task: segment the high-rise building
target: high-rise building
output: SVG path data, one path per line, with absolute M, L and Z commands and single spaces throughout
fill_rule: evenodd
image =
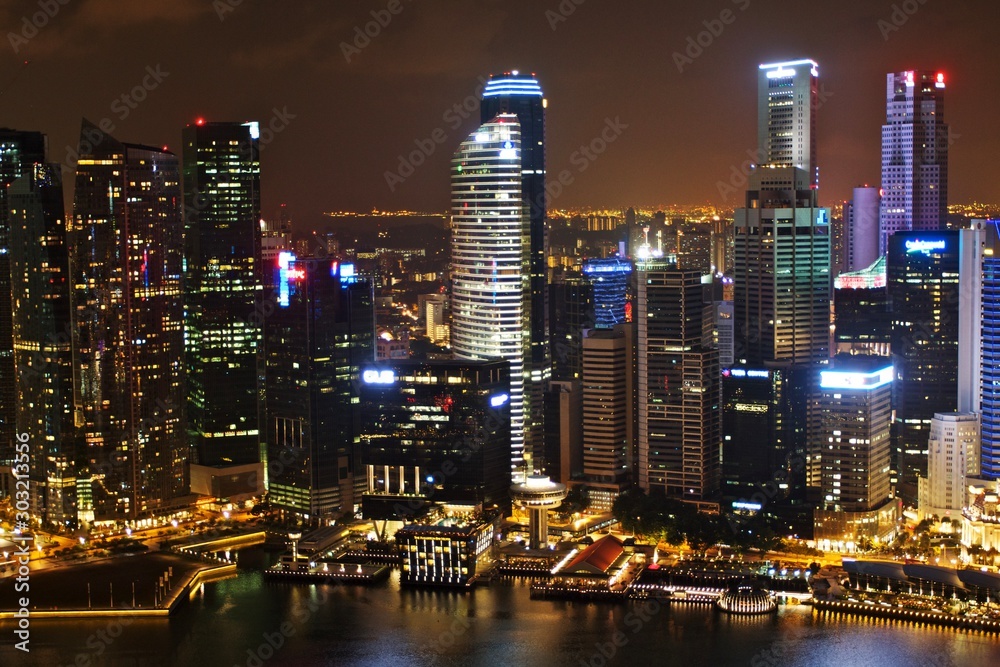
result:
M 861 186 L 854 188 L 852 200 L 846 203 L 844 209 L 844 223 L 846 235 L 845 254 L 845 272 L 861 271 L 876 261 L 881 255 L 879 245 L 879 189 L 873 187 Z
M 15 372 L 13 338 L 13 321 L 11 283 L 12 278 L 7 196 L 7 187 L 20 177 L 32 173 L 32 165 L 45 162 L 46 136 L 38 132 L 26 132 L 0 128 L 0 465 L 10 465 L 14 455 L 16 420 L 17 382 Z
M 500 114 L 511 114 L 517 117 L 520 136 L 518 155 L 520 162 L 520 196 L 528 222 L 528 248 L 523 272 L 529 276 L 530 310 L 525 313 L 529 324 L 527 333 L 530 357 L 526 369 L 526 392 L 536 404 L 540 405 L 545 384 L 549 378 L 550 369 L 548 292 L 546 286 L 548 243 L 546 224 L 547 208 L 545 184 L 546 167 L 545 156 L 545 113 L 547 102 L 535 75 L 515 71 L 491 75 L 483 90 L 480 121 L 484 126 L 492 121 Z M 536 409 L 535 414 L 525 413 L 526 440 L 529 448 L 542 439 L 542 412 Z
M 507 359 L 510 363 L 511 467 L 521 472 L 526 446 L 526 425 L 540 407 L 540 402 L 532 404 L 533 395 L 528 390 L 531 377 L 531 307 L 530 276 L 524 269 L 528 264 L 530 248 L 530 223 L 523 196 L 520 123 L 514 114 L 500 114 L 481 126 L 462 143 L 452 159 L 452 350 L 458 359 Z
M 185 419 L 182 269 L 184 252 L 179 164 L 175 155 L 159 148 L 123 143 L 84 120 L 77 166 L 73 219 L 69 231 L 74 329 L 73 348 L 77 392 L 75 418 L 91 480 L 89 489 L 77 491 L 92 496 L 95 520 L 132 520 L 155 514 L 169 513 L 188 489 L 188 448 Z
M 32 515 L 44 522 L 74 528 L 77 523 L 76 481 L 79 463 L 73 424 L 73 375 L 71 337 L 69 263 L 62 183 L 59 165 L 36 164 L 7 188 L 7 221 L 13 304 L 13 335 L 14 363 L 17 370 L 17 433 L 26 434 L 31 464 L 29 471 Z
M 695 270 L 700 271 L 704 274 L 713 274 L 713 253 L 712 234 L 711 230 L 699 225 L 685 224 L 678 227 L 676 231 L 676 255 L 678 268 L 682 270 Z
M 893 388 L 893 406 L 895 413 L 893 440 L 893 469 L 898 474 L 897 489 L 899 495 L 910 502 L 916 502 L 917 476 L 926 476 L 928 434 L 931 420 L 936 413 L 955 412 L 957 405 L 958 381 L 958 359 L 960 242 L 958 230 L 933 232 L 899 232 L 890 236 L 887 259 L 887 289 L 892 328 L 891 348 L 895 373 Z
M 593 329 L 583 340 L 582 421 L 582 468 L 592 508 L 609 512 L 616 497 L 631 484 L 633 467 L 632 426 L 633 394 L 631 382 L 632 330 L 629 325 L 618 325 L 612 330 Z
M 726 369 L 735 363 L 735 333 L 734 310 L 732 301 L 715 301 L 715 310 L 714 344 L 719 349 L 720 365 Z
M 830 337 L 831 266 L 830 210 L 816 206 L 816 190 L 809 187 L 805 172 L 797 168 L 762 165 L 751 174 L 746 206 L 735 212 L 736 241 L 734 310 L 737 333 L 735 358 L 750 364 L 777 361 L 799 364 L 825 361 L 829 357 Z
M 838 355 L 831 370 L 821 372 L 820 388 L 812 405 L 818 416 L 810 427 L 810 448 L 820 456 L 822 501 L 815 513 L 815 540 L 843 544 L 866 537 L 873 540 L 884 540 L 895 533 L 896 502 L 892 497 L 890 474 L 890 436 L 893 369 L 885 357 Z
M 548 286 L 551 330 L 552 379 L 563 381 L 580 379 L 582 371 L 582 340 L 583 332 L 595 326 L 597 305 L 595 301 L 595 284 L 577 275 L 567 275 L 560 272 Z
M 370 281 L 356 276 L 354 265 L 323 259 L 299 258 L 285 251 L 274 265 L 276 294 L 265 297 L 273 302 L 264 321 L 264 440 L 267 450 L 268 491 L 271 503 L 283 511 L 311 522 L 326 523 L 346 513 L 353 516 L 366 480 L 358 473 L 358 445 L 360 437 L 359 387 L 362 366 L 375 360 L 374 296 Z
M 593 287 L 594 328 L 609 329 L 626 322 L 627 299 L 632 271 L 632 264 L 627 260 L 616 257 L 594 258 L 584 260 L 582 270 L 584 277 Z
M 887 74 L 886 97 L 886 122 L 882 127 L 882 196 L 880 204 L 880 252 L 885 253 L 889 246 L 888 237 L 898 231 L 932 231 L 944 228 L 947 214 L 949 130 L 944 118 L 944 99 L 945 79 L 942 73 L 930 71 L 904 71 Z
M 892 327 L 886 285 L 886 256 L 879 256 L 871 265 L 861 270 L 841 274 L 834 281 L 834 307 L 835 321 L 834 346 L 836 354 L 846 352 L 885 356 L 890 355 L 890 348 Z
M 979 416 L 972 412 L 936 413 L 931 422 L 928 450 L 928 476 L 919 478 L 919 515 L 921 519 L 936 515 L 940 519 L 950 518 L 957 523 L 967 502 L 968 479 L 979 476 L 980 440 Z
M 566 484 L 576 476 L 582 474 L 583 459 L 582 438 L 582 427 L 583 421 L 581 380 L 551 380 L 544 399 L 545 421 L 544 460 L 540 466 L 545 475 L 558 483 Z
M 645 491 L 690 501 L 706 501 L 719 491 L 721 459 L 721 397 L 718 352 L 711 343 L 714 318 L 709 284 L 704 282 L 700 271 L 682 271 L 664 259 L 650 257 L 637 263 L 638 448 L 638 483 Z
M 980 362 L 980 381 L 979 410 L 981 414 L 981 429 L 982 443 L 980 463 L 982 477 L 989 480 L 1000 480 L 1000 257 L 995 253 L 983 258 L 981 299 L 982 303 L 981 317 Z M 997 221 L 990 221 L 995 230 Z
M 816 114 L 818 106 L 818 64 L 811 60 L 803 59 L 792 61 L 760 65 L 758 77 L 758 163 L 766 165 L 795 167 L 803 170 L 807 176 L 807 188 L 815 189 L 818 185 L 819 172 L 816 157 Z
M 361 375 L 361 400 L 360 459 L 366 483 L 363 508 L 366 518 L 401 520 L 419 515 L 428 503 L 509 506 L 507 494 L 511 482 L 509 428 L 509 364 L 505 361 L 477 361 L 443 360 L 439 361 L 397 361 L 363 365 Z
M 261 461 L 258 406 L 258 351 L 261 335 L 261 239 L 258 123 L 205 122 L 201 120 L 183 130 L 184 194 L 186 257 L 185 288 L 189 428 L 197 462 L 203 466 L 222 467 L 256 463 Z

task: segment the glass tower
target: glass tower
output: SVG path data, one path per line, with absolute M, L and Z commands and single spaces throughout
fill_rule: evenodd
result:
M 778 166 L 796 167 L 806 172 L 809 188 L 818 188 L 818 165 L 816 159 L 816 113 L 818 105 L 818 63 L 808 59 L 799 60 L 759 65 L 758 73 L 758 133 L 759 163 Z
M 981 406 L 982 434 L 981 474 L 985 479 L 996 480 L 1000 479 L 1000 258 L 990 256 L 983 259 L 982 319 Z
M 258 419 L 258 346 L 261 334 L 260 291 L 260 196 L 258 128 L 256 123 L 199 122 L 183 130 L 185 232 L 186 236 L 185 306 L 186 352 L 188 368 L 188 416 L 192 442 L 198 463 L 209 466 L 239 465 L 260 462 Z
M 525 454 L 525 426 L 536 407 L 525 390 L 530 378 L 531 307 L 530 276 L 524 271 L 530 251 L 530 224 L 522 193 L 521 133 L 517 115 L 500 113 L 492 120 L 482 125 L 462 143 L 452 159 L 452 317 L 451 340 L 453 352 L 459 359 L 507 359 L 510 363 L 511 466 L 520 473 Z
M 626 306 L 629 283 L 633 267 L 629 261 L 613 257 L 602 259 L 588 259 L 583 262 L 583 274 L 593 286 L 594 296 L 595 328 L 602 329 L 609 329 L 626 322 Z
M 81 150 L 77 167 L 73 221 L 69 232 L 74 333 L 73 348 L 77 387 L 75 422 L 83 439 L 96 520 L 134 520 L 168 508 L 174 499 L 187 493 L 188 450 L 184 417 L 183 309 L 182 294 L 183 237 L 179 165 L 175 155 L 163 149 L 120 142 L 84 120 L 81 135 Z
M 882 196 L 880 204 L 880 252 L 886 253 L 889 235 L 901 231 L 935 230 L 944 228 L 947 214 L 949 128 L 944 120 L 944 74 L 930 71 L 904 71 L 887 74 L 886 97 L 886 122 L 882 127 Z

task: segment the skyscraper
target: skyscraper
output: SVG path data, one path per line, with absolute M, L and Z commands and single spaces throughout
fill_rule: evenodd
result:
M 453 352 L 459 359 L 507 359 L 510 363 L 511 466 L 521 471 L 525 451 L 526 425 L 540 406 L 526 390 L 530 377 L 531 308 L 530 277 L 525 270 L 530 249 L 530 224 L 522 192 L 522 173 L 520 124 L 514 114 L 501 114 L 483 124 L 462 143 L 452 159 L 452 317 L 451 340 Z
M 891 498 L 890 463 L 890 435 L 893 370 L 885 357 L 840 355 L 835 359 L 832 370 L 821 372 L 820 389 L 813 406 L 818 416 L 810 427 L 810 448 L 820 456 L 822 503 L 815 513 L 815 539 L 833 542 L 856 542 L 859 538 L 884 539 L 895 533 L 896 503 Z
M 492 75 L 483 90 L 480 111 L 482 125 L 490 122 L 499 114 L 512 114 L 517 117 L 520 133 L 520 150 L 521 196 L 528 219 L 529 247 L 524 272 L 529 274 L 530 309 L 528 330 L 530 354 L 526 390 L 533 401 L 540 406 L 543 390 L 550 372 L 548 292 L 546 286 L 548 237 L 546 227 L 547 206 L 545 184 L 546 167 L 545 156 L 545 111 L 547 103 L 535 74 L 524 74 L 514 71 Z M 526 415 L 526 440 L 529 447 L 540 441 L 542 432 L 542 410 L 536 410 L 534 414 Z
M 816 158 L 816 113 L 818 105 L 818 63 L 808 59 L 760 65 L 758 77 L 758 152 L 760 164 L 801 168 L 806 174 L 809 189 L 818 187 L 818 164 Z
M 980 475 L 980 431 L 979 416 L 972 412 L 936 413 L 931 421 L 928 450 L 928 475 L 919 479 L 919 515 L 921 519 L 936 515 L 939 519 L 950 518 L 957 521 L 967 503 L 968 487 L 967 478 Z
M 197 462 L 206 466 L 228 466 L 260 462 L 258 418 L 258 350 L 261 334 L 260 294 L 261 280 L 261 236 L 258 129 L 256 123 L 205 122 L 201 120 L 183 130 L 184 200 L 186 243 L 185 301 L 186 311 L 186 353 L 188 368 L 188 409 L 189 427 Z
M 816 191 L 808 186 L 805 172 L 795 167 L 773 167 L 763 164 L 751 174 L 746 206 L 735 211 L 736 244 L 734 305 L 736 329 L 736 360 L 751 364 L 775 361 L 799 364 L 825 361 L 829 357 L 831 281 L 830 270 L 830 210 L 816 206 Z
M 800 364 L 825 361 L 829 356 L 829 306 L 831 298 L 831 245 L 830 210 L 817 204 L 818 168 L 816 157 L 816 111 L 818 104 L 818 66 L 812 59 L 760 65 L 758 84 L 758 134 L 760 163 L 750 175 L 745 207 L 735 211 L 735 288 L 736 360 L 755 365 L 772 361 Z
M 638 433 L 638 484 L 646 491 L 689 501 L 709 500 L 719 491 L 721 469 L 721 391 L 718 352 L 712 345 L 714 317 L 709 284 L 703 283 L 701 271 L 683 271 L 664 259 L 648 258 L 637 263 Z
M 611 329 L 615 326 L 626 322 L 626 306 L 633 265 L 627 260 L 617 257 L 609 258 L 594 258 L 584 260 L 582 270 L 585 278 L 593 285 L 594 299 L 594 328 Z
M 120 142 L 84 120 L 76 176 L 74 215 L 70 231 L 72 300 L 74 324 L 73 348 L 77 388 L 75 421 L 85 449 L 96 520 L 134 519 L 169 510 L 174 499 L 187 493 L 188 450 L 184 414 L 183 302 L 182 295 L 183 235 L 178 161 L 174 153 L 151 147 Z
M 353 515 L 365 483 L 359 474 L 358 445 L 360 438 L 359 386 L 362 365 L 374 362 L 374 298 L 371 282 L 355 274 L 354 265 L 309 258 L 298 259 L 291 252 L 283 252 L 274 266 L 276 293 L 267 295 L 267 316 L 264 322 L 264 440 L 267 452 L 269 500 L 284 512 L 315 523 L 327 523 L 345 514 Z
M 74 527 L 77 521 L 76 485 L 79 463 L 73 424 L 73 376 L 71 338 L 69 264 L 61 173 L 58 165 L 36 164 L 10 186 L 7 193 L 10 262 L 13 303 L 13 336 L 14 364 L 17 369 L 17 433 L 27 434 L 31 466 L 29 472 L 32 513 L 44 522 Z
M 882 127 L 882 197 L 880 205 L 880 252 L 885 253 L 888 247 L 888 236 L 899 231 L 929 231 L 943 228 L 947 217 L 949 130 L 944 118 L 944 98 L 945 81 L 943 73 L 928 71 L 905 71 L 887 74 L 886 97 L 886 122 Z
M 860 271 L 875 262 L 881 255 L 879 248 L 879 193 L 878 188 L 863 186 L 854 188 L 852 200 L 845 204 L 844 215 L 844 223 L 846 235 L 846 272 Z
M 891 348 L 895 373 L 893 388 L 893 406 L 895 413 L 893 452 L 894 470 L 899 474 L 897 487 L 900 496 L 912 502 L 916 500 L 917 476 L 926 476 L 928 435 L 931 421 L 936 413 L 955 412 L 957 405 L 958 383 L 958 359 L 960 243 L 959 230 L 934 232 L 898 232 L 889 238 L 887 261 L 887 289 L 892 328 Z
M 982 478 L 993 480 L 1000 480 L 1000 257 L 995 254 L 983 259 L 981 351 L 981 390 L 980 399 L 982 448 L 980 461 Z
M 9 464 L 13 457 L 16 417 L 16 381 L 14 360 L 11 279 L 11 256 L 9 246 L 9 229 L 7 195 L 7 187 L 23 175 L 31 173 L 33 164 L 44 163 L 46 138 L 43 134 L 36 132 L 24 132 L 2 128 L 0 132 L 0 465 Z

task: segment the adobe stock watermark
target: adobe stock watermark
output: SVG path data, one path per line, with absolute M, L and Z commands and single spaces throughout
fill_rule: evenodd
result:
M 882 18 L 877 21 L 877 25 L 884 41 L 888 41 L 892 33 L 901 29 L 908 21 L 928 0 L 905 0 L 901 3 L 895 3 L 891 5 L 891 12 L 887 18 Z
M 19 32 L 8 32 L 8 39 L 15 54 L 19 53 L 22 47 L 39 34 L 60 11 L 62 7 L 68 4 L 72 0 L 39 0 L 37 4 L 39 10 L 30 15 L 25 15 L 21 21 L 21 28 Z
M 389 0 L 383 9 L 371 10 L 372 20 L 362 25 L 355 26 L 352 42 L 341 41 L 340 48 L 348 64 L 377 38 L 382 32 L 393 21 L 394 17 L 402 13 L 405 8 L 402 0 Z
M 607 151 L 608 147 L 618 139 L 629 126 L 621 121 L 619 115 L 614 118 L 606 117 L 604 126 L 598 134 L 589 142 L 581 146 L 570 155 L 568 162 L 576 168 L 576 174 L 583 174 L 598 157 Z M 555 179 L 546 184 L 543 195 L 548 200 L 558 199 L 566 188 L 575 182 L 576 175 L 568 169 L 562 169 Z M 544 205 L 546 202 L 529 202 L 532 208 Z
M 694 60 L 701 56 L 723 33 L 727 25 L 733 24 L 738 15 L 733 9 L 727 7 L 720 12 L 717 18 L 707 19 L 701 22 L 705 29 L 692 36 L 687 37 L 684 52 L 675 51 L 672 55 L 673 60 L 678 69 L 679 73 L 683 73 L 686 66 L 693 64 Z M 741 12 L 746 10 L 751 5 L 751 0 L 730 0 Z
M 552 30 L 555 31 L 560 23 L 567 21 L 571 15 L 575 12 L 578 7 L 584 4 L 587 0 L 561 0 L 555 9 L 549 9 L 545 11 L 545 16 Z
M 17 564 L 14 591 L 23 595 L 18 598 L 15 615 L 17 622 L 14 633 L 19 641 L 14 644 L 17 649 L 24 652 L 30 652 L 30 572 L 29 568 L 31 544 L 34 536 L 24 535 L 30 524 L 30 487 L 29 437 L 27 433 L 18 433 L 16 437 L 15 454 L 12 472 L 15 480 L 15 490 L 14 499 L 16 535 L 11 540 L 18 546 L 13 556 Z
M 611 664 L 616 664 L 615 658 L 620 650 L 631 642 L 630 635 L 617 628 L 607 642 L 595 642 L 595 650 L 589 659 L 580 659 L 579 664 L 583 667 L 604 667 Z M 636 635 L 662 610 L 662 606 L 656 599 L 646 599 L 637 605 L 635 609 L 631 610 L 625 615 L 623 622 L 631 631 L 632 636 Z
M 391 193 L 402 184 L 435 153 L 438 147 L 448 141 L 450 133 L 456 130 L 469 118 L 480 109 L 480 98 L 489 79 L 480 76 L 479 84 L 473 92 L 444 111 L 441 120 L 448 129 L 439 126 L 432 131 L 427 138 L 414 140 L 415 150 L 398 156 L 398 165 L 394 171 L 384 171 L 384 177 Z

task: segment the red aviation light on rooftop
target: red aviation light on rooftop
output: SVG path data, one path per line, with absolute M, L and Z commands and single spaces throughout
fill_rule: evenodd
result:
M 196 119 L 195 124 L 198 126 L 203 126 L 205 123 L 205 119 L 202 117 L 200 117 Z
M 935 86 L 938 88 L 945 88 L 945 80 L 944 73 L 938 72 L 936 76 L 936 82 Z

